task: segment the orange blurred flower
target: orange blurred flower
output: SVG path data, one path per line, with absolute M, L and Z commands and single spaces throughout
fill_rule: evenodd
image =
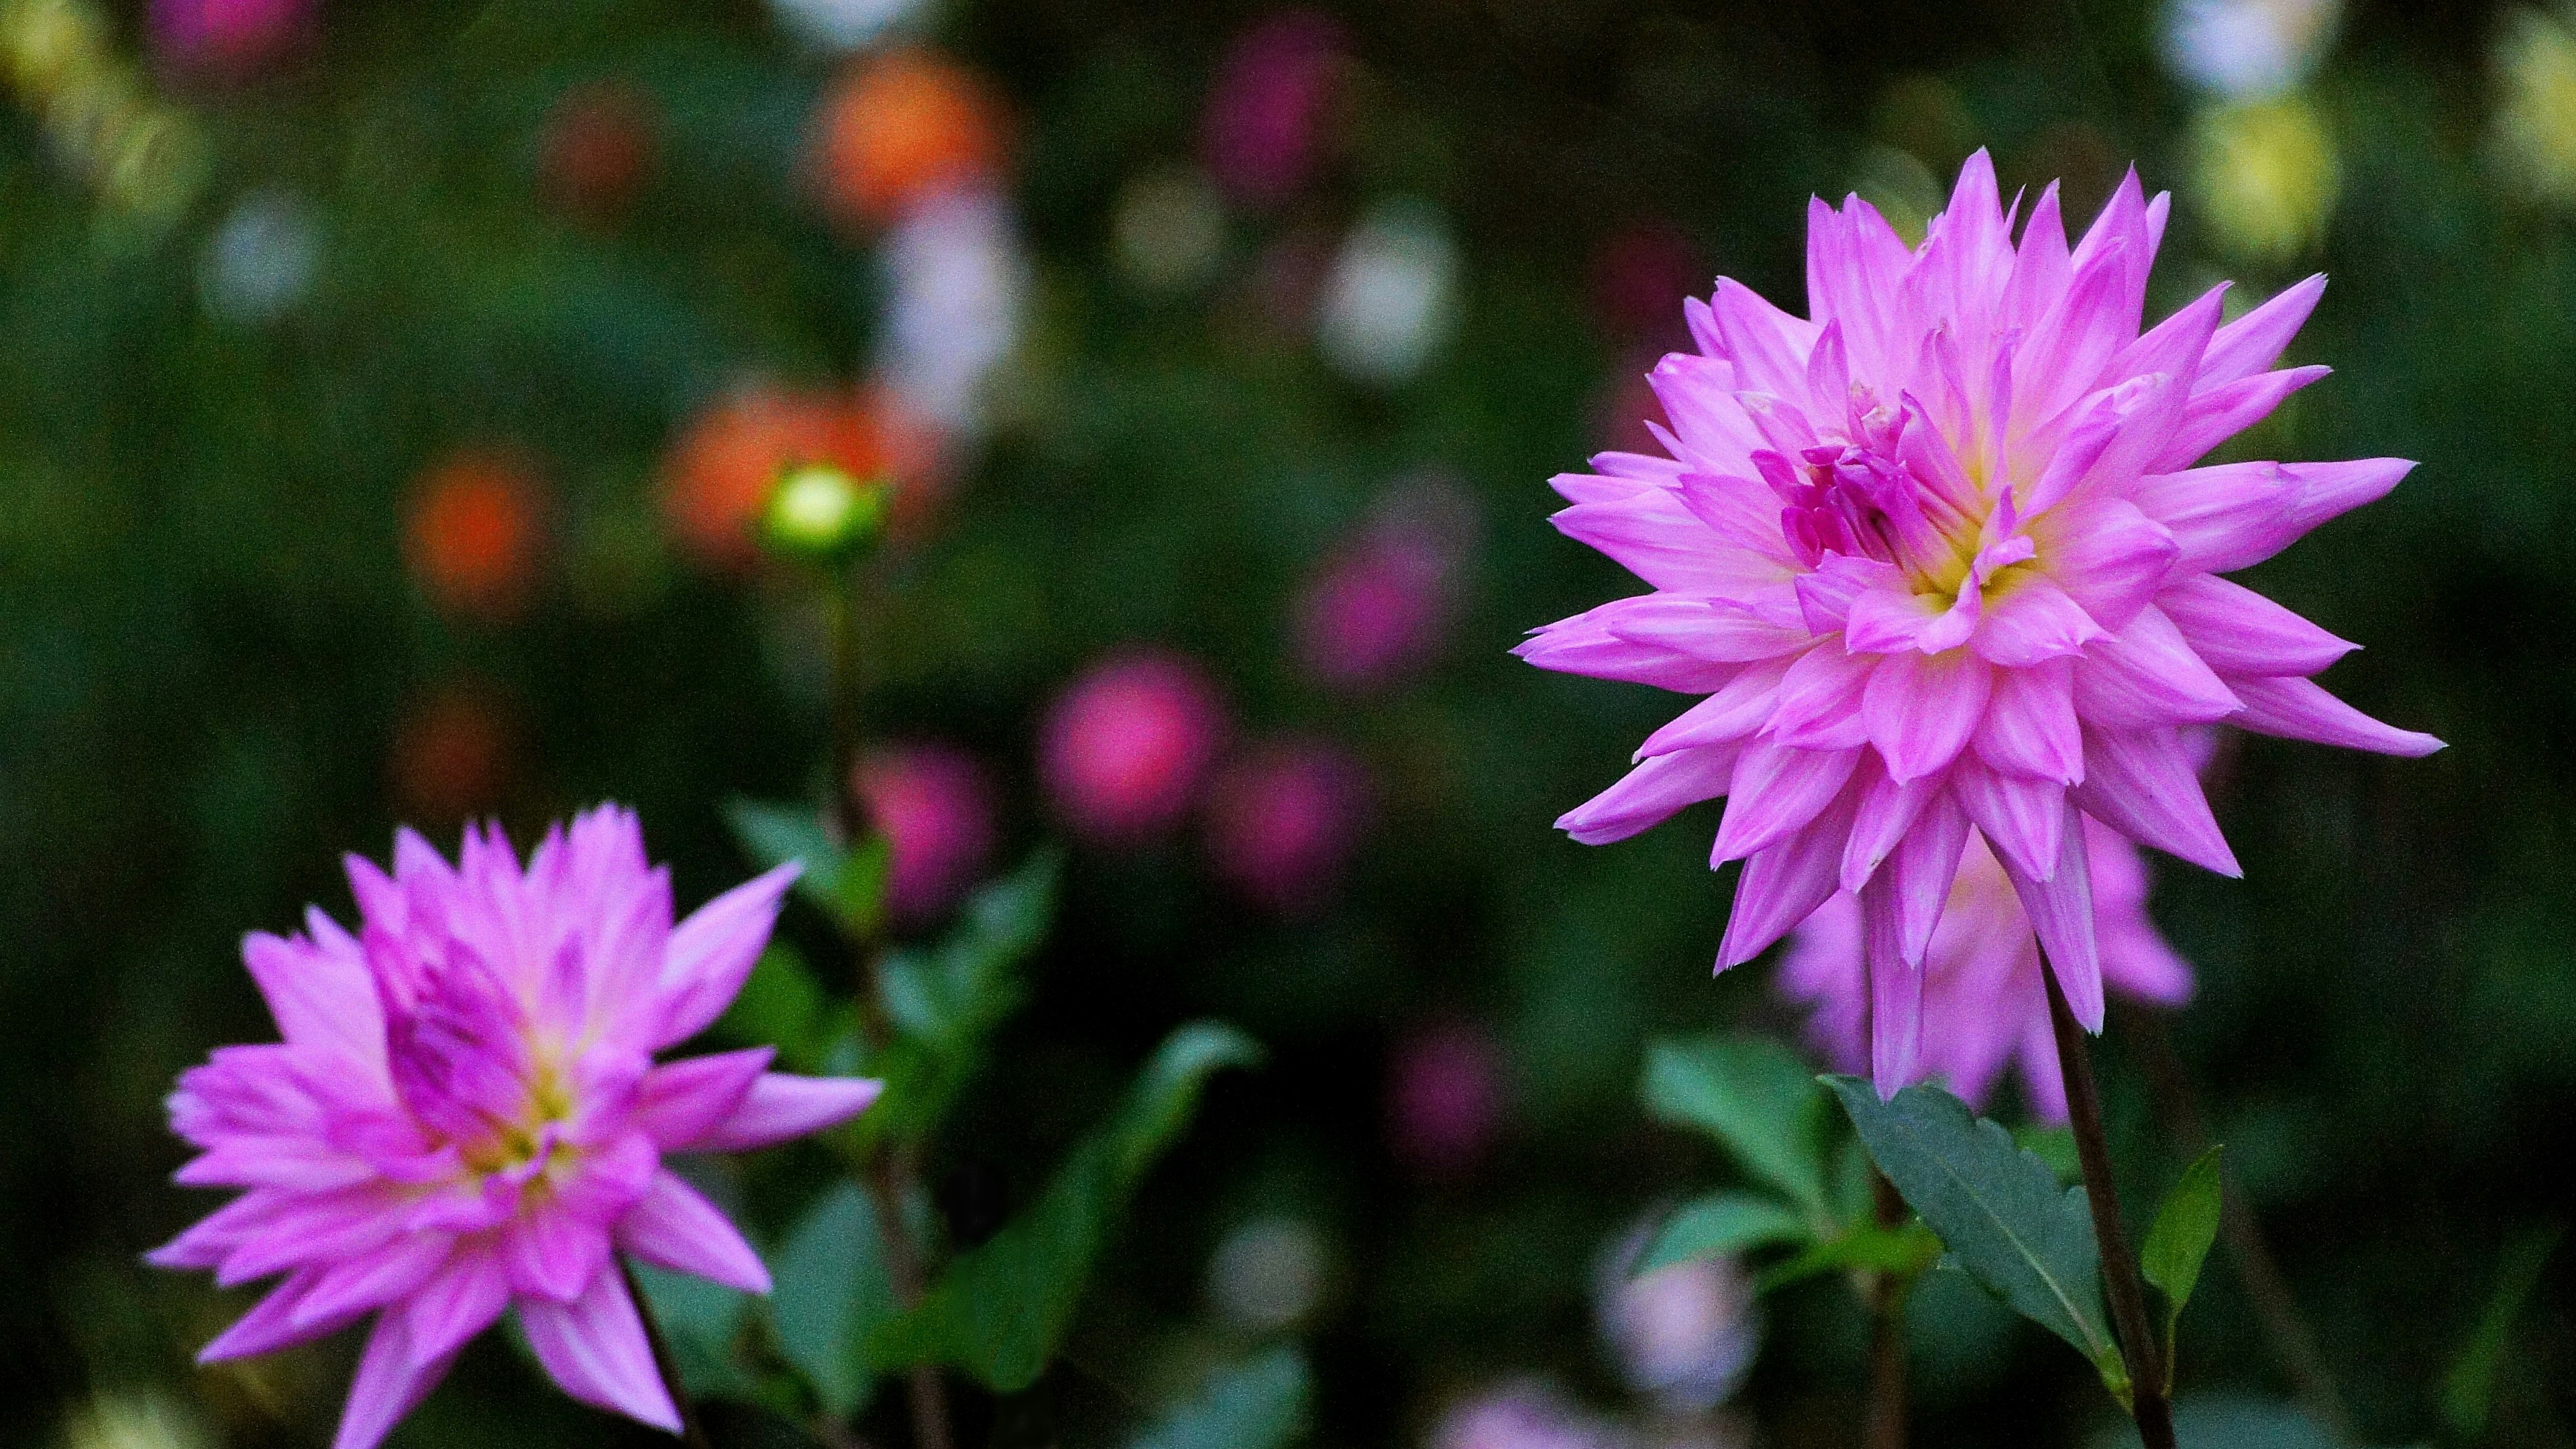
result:
M 898 534 L 916 533 L 936 496 L 939 441 L 935 431 L 879 386 L 847 390 L 792 390 L 760 385 L 736 391 L 701 411 L 676 443 L 665 477 L 661 500 L 667 527 L 692 556 L 711 568 L 740 569 L 753 561 L 757 552 L 756 527 L 779 476 L 800 463 L 829 463 L 864 481 L 882 478 L 892 482 L 889 528 Z
M 633 86 L 616 80 L 579 85 L 565 92 L 551 108 L 539 138 L 538 178 L 541 191 L 552 204 L 581 220 L 600 224 L 623 212 L 652 175 L 657 155 L 656 118 L 651 98 Z
M 439 606 L 491 618 L 509 617 L 525 603 L 534 581 L 542 540 L 542 489 L 530 466 L 515 453 L 474 447 L 452 453 L 421 476 L 412 490 L 405 539 L 406 560 L 414 577 Z
M 965 67 L 925 51 L 898 51 L 879 55 L 855 65 L 826 93 L 817 118 L 811 159 L 826 207 L 838 221 L 863 228 L 882 224 L 925 195 L 992 180 L 1002 169 L 1003 125 L 999 104 L 981 80 Z

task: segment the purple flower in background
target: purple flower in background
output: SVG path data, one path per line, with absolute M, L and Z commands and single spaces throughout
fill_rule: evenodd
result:
M 1519 1382 L 1490 1391 L 1453 1406 L 1436 1425 L 1429 1441 L 1430 1449 L 1614 1449 L 1625 1442 L 1615 1427 L 1581 1411 L 1546 1386 Z
M 636 817 L 605 805 L 548 834 L 522 870 L 498 828 L 467 831 L 455 866 L 408 829 L 397 835 L 393 875 L 354 855 L 346 865 L 363 924 L 354 935 L 314 908 L 300 936 L 250 935 L 243 956 L 285 1040 L 224 1048 L 182 1076 L 169 1104 L 174 1131 L 202 1152 L 178 1171 L 179 1183 L 246 1190 L 150 1257 L 160 1267 L 213 1269 L 226 1287 L 284 1273 L 284 1282 L 199 1354 L 207 1362 L 278 1350 L 376 1314 L 334 1449 L 370 1449 L 443 1377 L 462 1345 L 512 1306 L 538 1360 L 571 1397 L 668 1430 L 680 1424 L 615 1256 L 622 1253 L 749 1292 L 767 1292 L 769 1273 L 725 1216 L 662 1163 L 666 1153 L 740 1151 L 808 1134 L 853 1116 L 877 1097 L 879 1082 L 770 1074 L 768 1047 L 655 1064 L 651 1055 L 701 1032 L 729 1005 L 765 944 L 792 865 L 735 888 L 674 926 L 668 871 L 648 866 Z
M 1470 1168 L 1485 1154 L 1501 1121 L 1505 1075 L 1500 1052 L 1490 1038 L 1472 1023 L 1452 1021 L 1420 1029 L 1398 1043 L 1390 1067 L 1388 1122 L 1391 1144 L 1397 1156 L 1431 1176 L 1453 1176 Z
M 1202 151 L 1206 166 L 1222 192 L 1240 205 L 1265 206 L 1283 201 L 1307 183 L 1324 151 L 1343 58 L 1343 34 L 1337 22 L 1318 11 L 1292 10 L 1268 16 L 1236 36 L 1216 71 L 1202 125 Z
M 238 75 L 256 70 L 301 44 L 310 34 L 316 6 L 313 0 L 152 0 L 148 16 L 156 47 L 165 58 L 184 66 Z
M 2001 866 L 1983 841 L 1972 836 L 1924 958 L 1922 1072 L 1943 1077 L 1953 1092 L 1976 1107 L 1987 1101 L 2007 1061 L 2017 1061 L 2022 1085 L 2039 1117 L 2063 1122 L 2067 1109 L 2031 923 Z M 2164 941 L 2147 915 L 2148 874 L 2136 846 L 2089 818 L 2084 823 L 2102 975 L 2108 988 L 2125 996 L 2165 1006 L 2179 1006 L 2193 993 L 2192 969 Z M 1836 1071 L 1864 1072 L 1870 1060 L 1867 983 L 1860 904 L 1848 893 L 1837 895 L 1795 930 L 1779 984 L 1788 995 L 1813 1005 L 1808 1035 Z
M 1164 833 L 1177 824 L 1194 804 L 1226 731 L 1225 709 L 1213 684 L 1196 662 L 1170 653 L 1147 651 L 1117 656 L 1089 670 L 1054 703 L 1043 724 L 1039 768 L 1056 810 L 1076 833 L 1097 842 L 1128 846 Z
M 1652 1235 L 1643 1228 L 1605 1255 L 1595 1279 L 1596 1316 L 1600 1330 L 1628 1384 L 1666 1412 L 1681 1415 L 1702 1413 L 1731 1398 L 1749 1373 L 1761 1343 L 1762 1323 L 1753 1282 L 1736 1258 L 1699 1257 L 1642 1273 L 1633 1271 Z
M 1436 652 L 1451 611 L 1456 580 L 1476 526 L 1471 502 L 1462 491 L 1439 482 L 1399 489 L 1356 535 L 1328 554 L 1299 597 L 1294 615 L 1294 651 L 1301 670 L 1319 683 L 1336 690 L 1363 691 L 1386 687 L 1420 670 Z
M 898 922 L 917 925 L 941 914 L 976 880 L 994 845 L 992 786 L 980 761 L 960 748 L 942 743 L 922 743 L 869 752 L 856 767 L 854 789 L 866 806 L 875 829 L 886 837 L 891 851 L 885 903 Z
M 2323 521 L 2384 494 L 2411 468 L 2405 461 L 2191 465 L 2327 369 L 2271 367 L 2323 290 L 2312 277 L 2222 327 L 2222 286 L 2140 335 L 2146 279 L 2168 210 L 2128 176 L 2080 243 L 2067 245 L 2054 185 L 2036 199 L 2018 244 L 1983 151 L 1913 251 L 1866 202 L 1810 203 L 1808 319 L 1787 315 L 1731 280 L 1685 310 L 1699 351 L 1665 358 L 1652 377 L 1673 427 L 1657 434 L 1669 456 L 1609 453 L 1555 484 L 1572 503 L 1554 521 L 1646 580 L 1652 591 L 1543 628 L 1518 651 L 1538 666 L 1707 696 L 1644 743 L 1630 775 L 1558 822 L 1586 844 L 1632 836 L 1697 801 L 1728 796 L 1711 861 L 1745 860 L 1718 966 L 1750 960 L 1841 889 L 1856 893 L 1868 950 L 1874 1079 L 1889 1094 L 1923 1072 L 1925 958 L 1972 830 L 1993 848 L 2083 1024 L 2099 1031 L 2104 1005 L 2083 818 L 2230 876 L 2239 872 L 2197 783 L 2182 728 L 2224 719 L 2255 731 L 2400 755 L 2429 754 L 2440 742 L 2366 718 L 2310 680 L 2353 646 L 2221 575 L 2265 560 Z
M 1208 850 L 1217 875 L 1251 903 L 1282 915 L 1305 915 L 1325 902 L 1357 843 L 1366 813 L 1367 782 L 1363 768 L 1342 749 L 1317 740 L 1288 740 L 1258 745 L 1227 765 L 1212 787 L 1206 820 Z

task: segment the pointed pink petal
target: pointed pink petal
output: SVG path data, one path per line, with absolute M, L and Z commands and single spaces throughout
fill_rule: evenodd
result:
M 1685 354 L 1675 354 L 1664 357 L 1647 375 L 1649 386 L 1671 424 L 1677 441 L 1676 459 L 1695 469 L 1740 470 L 1751 452 L 1764 446 L 1760 435 L 1735 395 L 1739 390 L 1737 370 L 1726 361 Z
M 1999 671 L 1991 701 L 1974 740 L 1978 756 L 2001 772 L 2074 784 L 2084 777 L 2083 745 L 2074 700 L 2072 660 L 2056 659 L 2023 669 Z
M 768 940 L 784 893 L 802 870 L 799 862 L 789 861 L 723 894 L 696 910 L 670 933 L 660 984 L 664 1002 L 664 1019 L 648 1045 L 657 1050 L 687 1039 L 714 1022 L 735 997 Z
M 373 1449 L 445 1376 L 452 1364 L 452 1356 L 420 1362 L 412 1354 L 404 1314 L 391 1312 L 380 1315 L 360 1361 L 332 1449 Z
M 1953 790 L 1945 787 L 1926 803 L 1915 823 L 1888 858 L 1887 875 L 1894 894 L 1899 930 L 1899 949 L 1906 961 L 1922 962 L 1946 907 L 1965 852 L 1970 823 Z
M 197 1363 L 208 1364 L 262 1354 L 327 1335 L 364 1314 L 364 1309 L 353 1310 L 344 1316 L 330 1321 L 297 1321 L 296 1310 L 306 1294 L 322 1275 L 319 1269 L 305 1269 L 291 1275 L 196 1355 Z
M 725 1215 L 682 1179 L 666 1169 L 658 1173 L 644 1198 L 618 1223 L 615 1233 L 618 1246 L 650 1263 L 747 1292 L 765 1294 L 771 1290 L 771 1278 L 757 1254 Z
M 1686 806 L 1725 794 L 1736 767 L 1738 750 L 1730 745 L 1680 750 L 1647 758 L 1610 787 L 1554 822 L 1581 844 L 1598 845 L 1625 839 L 1662 822 Z
M 1649 489 L 1617 502 L 1575 504 L 1550 516 L 1549 523 L 1570 538 L 1594 548 L 1657 590 L 1697 597 L 1728 596 L 1785 580 L 1791 571 L 1779 558 L 1734 544 L 1715 533 L 1691 512 L 1675 490 Z
M 631 1124 L 667 1151 L 702 1137 L 735 1112 L 775 1055 L 775 1048 L 765 1047 L 696 1057 L 657 1066 L 645 1074 L 636 1093 Z
M 2160 373 L 2182 376 L 2186 385 L 2200 372 L 2205 352 L 2213 341 L 2229 284 L 2221 282 L 2138 338 L 2120 353 L 2110 368 L 2109 376 L 2120 379 Z
M 343 1323 L 367 1311 L 406 1298 L 422 1286 L 448 1259 L 453 1242 L 439 1234 L 418 1234 L 401 1237 L 378 1252 L 337 1263 L 323 1271 L 292 1311 L 298 1325 L 323 1325 Z
M 2288 513 L 2291 525 L 2299 535 L 2349 510 L 2383 497 L 2416 466 L 2411 460 L 2391 458 L 2287 464 L 2281 465 L 2299 484 L 2299 496 Z
M 1658 594 L 1616 601 L 1540 628 L 1510 652 L 1539 668 L 1589 677 L 1644 684 L 1684 693 L 1705 693 L 1723 686 L 1735 671 L 1735 666 L 1694 659 L 1660 645 L 1641 644 L 1614 634 L 1609 626 Z
M 2427 756 L 2445 747 L 2437 737 L 2382 724 L 2341 701 L 2311 680 L 2300 678 L 2235 677 L 2229 683 L 2244 702 L 2244 712 L 2231 717 L 2230 722 L 2259 733 L 2409 758 Z
M 1813 648 L 1789 665 L 1782 677 L 1766 732 L 1773 743 L 1799 749 L 1850 750 L 1866 742 L 1867 730 L 1862 715 L 1863 698 L 1876 656 L 1849 654 L 1829 643 Z
M 1900 581 L 1891 585 L 1867 589 L 1852 599 L 1844 626 L 1846 647 L 1855 653 L 1890 654 L 1901 652 L 1932 652 L 1955 644 L 1959 621 L 1952 616 L 1960 601 L 1934 594 L 1918 594 Z M 1981 598 L 1970 608 L 1982 608 Z
M 1883 1101 L 1917 1079 L 1921 1072 L 1925 971 L 1919 961 L 1908 962 L 1902 948 L 1903 929 L 1894 886 L 1885 880 L 1874 880 L 1860 892 L 1864 945 L 1871 1000 L 1871 1057 L 1873 1084 Z
M 2251 462 L 2219 465 L 2145 477 L 2131 493 L 2131 502 L 2170 531 L 2177 546 L 2176 570 L 2232 571 L 2268 559 L 2300 535 L 2288 516 L 2301 490 L 2292 474 L 2277 462 Z
M 858 1114 L 872 1104 L 883 1090 L 883 1082 L 873 1079 L 821 1078 L 768 1072 L 757 1080 L 737 1112 L 705 1136 L 676 1150 L 695 1152 L 727 1152 L 752 1150 L 824 1130 Z
M 2221 385 L 2191 397 L 2181 422 L 2162 452 L 2146 464 L 2146 471 L 2161 473 L 2189 467 L 2215 447 L 2270 415 L 2287 396 L 2330 374 L 2330 367 L 2312 366 L 2259 374 Z
M 550 1199 L 531 1199 L 502 1235 L 502 1259 L 514 1298 L 537 1296 L 560 1301 L 573 1299 L 600 1272 L 608 1260 L 608 1240 L 604 1228 Z
M 2061 852 L 2066 818 L 2065 787 L 2056 782 L 2002 774 L 1972 756 L 1961 760 L 1951 773 L 1952 792 L 2002 862 L 2037 880 L 2053 875 Z
M 2052 181 L 2045 187 L 2025 224 L 2003 306 L 2004 326 L 2026 330 L 2033 328 L 2064 293 L 2072 272 L 2069 247 L 2063 225 L 2058 182 Z
M 1716 663 L 1742 663 L 1775 658 L 1795 651 L 1812 640 L 1804 630 L 1787 628 L 1761 618 L 1732 603 L 1656 593 L 1603 621 L 1611 635 L 1636 644 Z
M 2081 652 L 2089 643 L 2105 634 L 2101 626 L 2049 577 L 2035 572 L 2016 573 L 2002 593 L 1984 600 L 1979 628 L 1970 644 L 1983 659 L 2008 668 L 2019 668 Z
M 243 959 L 287 1042 L 368 1066 L 379 1066 L 383 1058 L 383 1019 L 373 983 L 353 942 L 337 952 L 308 939 L 285 939 L 265 933 L 250 933 L 243 942 Z
M 2058 511 L 2032 530 L 2040 548 L 2041 565 L 2100 628 L 2116 633 L 2156 596 L 2180 550 L 2169 532 L 2125 499 L 2093 499 Z
M 2324 274 L 2315 274 L 2273 296 L 2238 319 L 2217 329 L 2202 361 L 2197 387 L 2206 389 L 2245 378 L 2272 367 L 2313 310 L 2327 284 Z
M 2083 831 L 2071 805 L 2064 807 L 2059 837 L 2060 851 L 2044 881 L 2017 865 L 2010 852 L 1998 851 L 1998 858 L 2019 897 L 2076 1018 L 2088 1031 L 2100 1033 L 2104 1015 L 2104 997 Z
M 676 1408 L 659 1375 L 638 1312 L 618 1271 L 604 1265 L 578 1297 L 565 1303 L 523 1299 L 517 1307 L 530 1347 L 554 1381 L 572 1398 L 675 1434 L 681 1426 Z
M 1828 556 L 1815 571 L 1797 576 L 1793 586 L 1804 620 L 1812 633 L 1825 636 L 1841 629 L 1856 599 L 1867 590 L 1884 587 L 1903 589 L 1903 577 L 1894 565 L 1877 560 L 1843 555 Z
M 1740 874 L 1717 966 L 1720 972 L 1754 957 L 1808 917 L 1835 893 L 1838 864 L 1857 800 L 1855 791 L 1845 791 L 1807 827 L 1749 858 Z
M 1757 738 L 1746 745 L 1734 771 L 1726 809 L 1714 845 L 1712 863 L 1747 857 L 1810 825 L 1834 799 L 1859 761 L 1858 749 L 1808 751 Z M 1838 836 L 1834 848 L 1838 859 L 1841 843 Z
M 2158 729 L 2133 731 L 2086 730 L 2086 780 L 2072 794 L 2081 809 L 2132 839 L 2230 878 L 2243 874 L 2210 810 L 2187 747 L 2176 730 Z
M 2151 605 L 2141 611 L 2122 632 L 2091 644 L 2076 664 L 2077 709 L 2085 722 L 2106 728 L 2129 729 L 2211 722 L 2234 714 L 2244 703 L 2208 668 L 2161 609 Z
M 1862 707 L 1870 737 L 1892 779 L 1901 782 L 1927 777 L 1945 768 L 1966 744 L 1986 712 L 1996 672 L 1967 649 L 1955 649 L 1935 657 L 1906 652 L 1886 656 L 1870 676 Z
M 1925 806 L 1940 790 L 1942 781 L 1926 778 L 1900 783 L 1888 777 L 1882 767 L 1871 766 L 1874 777 L 1864 788 L 1841 863 L 1839 882 L 1843 890 L 1855 892 L 1876 873 L 1908 833 Z
M 1778 688 L 1788 666 L 1787 660 L 1750 665 L 1723 687 L 1651 734 L 1636 754 L 1640 760 L 1685 749 L 1732 745 L 1747 737 L 1769 719 L 1775 707 Z
M 506 1276 L 496 1255 L 488 1249 L 459 1250 L 446 1267 L 399 1310 L 407 1315 L 411 1349 L 416 1363 L 428 1363 L 453 1354 L 496 1320 L 509 1304 Z
M 1711 311 L 1741 389 L 1767 393 L 1783 399 L 1796 399 L 1805 393 L 1805 359 L 1819 331 L 1814 324 L 1789 316 L 1734 280 L 1721 277 L 1711 303 Z
M 2304 676 L 2319 673 L 2359 646 L 2338 638 L 2293 612 L 2251 590 L 2214 576 L 2204 575 L 2178 581 L 2159 596 L 2158 603 L 2199 656 L 2221 675 Z

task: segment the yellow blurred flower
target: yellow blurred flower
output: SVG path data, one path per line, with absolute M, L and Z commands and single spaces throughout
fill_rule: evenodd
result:
M 2493 58 L 2502 94 L 2493 123 L 2493 138 L 2499 162 L 2516 186 L 2537 200 L 2560 205 L 2576 204 L 2576 37 L 2561 18 L 2535 10 L 2517 12 L 2506 26 Z
M 2207 226 L 2224 249 L 2254 259 L 2287 260 L 2314 246 L 2322 237 L 2340 193 L 2340 168 L 2332 136 L 2314 106 L 2303 96 L 2293 94 L 2250 104 L 2214 106 L 2200 113 L 2193 127 L 2195 193 Z

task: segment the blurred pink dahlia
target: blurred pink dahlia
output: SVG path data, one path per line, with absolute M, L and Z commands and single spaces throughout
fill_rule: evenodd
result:
M 1993 851 L 1972 834 L 1923 960 L 1921 1072 L 1943 1078 L 1953 1093 L 1982 1108 L 2008 1063 L 2014 1063 L 2033 1112 L 2050 1122 L 2066 1120 L 2066 1104 L 2032 925 Z M 2083 823 L 2101 972 L 2109 990 L 2164 1007 L 2188 1001 L 2194 985 L 2191 967 L 2166 944 L 2146 913 L 2149 877 L 2135 845 L 2089 817 Z M 1779 980 L 1786 994 L 1812 1005 L 1807 1034 L 1835 1071 L 1867 1071 L 1870 1061 L 1869 984 L 1861 909 L 1852 894 L 1839 893 L 1794 930 Z
M 2190 466 L 2327 368 L 2269 370 L 2323 290 L 2315 276 L 2221 327 L 2222 286 L 2140 335 L 2146 279 L 2168 210 L 2128 176 L 2080 243 L 2067 246 L 2054 185 L 2038 198 L 2018 243 L 1983 151 L 1913 251 L 1866 202 L 1810 203 L 1808 320 L 1786 314 L 1729 279 L 1685 311 L 1699 351 L 1665 357 L 1649 379 L 1673 426 L 1655 431 L 1669 456 L 1611 453 L 1554 483 L 1572 504 L 1553 521 L 1641 577 L 1653 590 L 1542 628 L 1516 652 L 1541 667 L 1709 696 L 1645 741 L 1633 772 L 1557 822 L 1586 844 L 1626 838 L 1699 800 L 1728 796 L 1712 861 L 1745 860 L 1718 967 L 1749 960 L 1843 888 L 1857 893 L 1870 966 L 1873 1078 L 1888 1093 L 1920 1074 L 1925 957 L 1972 830 L 1993 848 L 2082 1022 L 2098 1031 L 2104 1006 L 2082 817 L 2221 873 L 2239 873 L 2201 792 L 2179 729 L 2222 719 L 2260 732 L 2409 756 L 2440 742 L 2370 720 L 2309 679 L 2354 646 L 2217 574 L 2259 563 L 2326 519 L 2385 494 L 2412 466 L 2402 460 Z
M 648 866 L 636 817 L 606 805 L 548 833 L 523 871 L 497 827 L 468 831 L 454 867 L 412 831 L 398 834 L 392 876 L 354 855 L 346 866 L 363 922 L 356 936 L 313 908 L 301 936 L 250 935 L 243 956 L 286 1040 L 225 1048 L 183 1075 L 169 1103 L 174 1130 L 202 1152 L 178 1171 L 179 1183 L 247 1191 L 150 1256 L 160 1267 L 213 1269 L 224 1286 L 284 1273 L 284 1282 L 199 1354 L 206 1362 L 277 1350 L 376 1314 L 334 1449 L 369 1449 L 442 1378 L 462 1345 L 512 1305 L 539 1361 L 570 1396 L 670 1431 L 680 1424 L 615 1256 L 620 1253 L 755 1293 L 771 1284 L 761 1260 L 722 1213 L 662 1163 L 665 1153 L 746 1150 L 830 1127 L 868 1106 L 880 1083 L 767 1073 L 768 1047 L 655 1064 L 651 1054 L 701 1032 L 735 996 L 766 941 L 792 865 L 723 894 L 674 927 L 668 871 Z

